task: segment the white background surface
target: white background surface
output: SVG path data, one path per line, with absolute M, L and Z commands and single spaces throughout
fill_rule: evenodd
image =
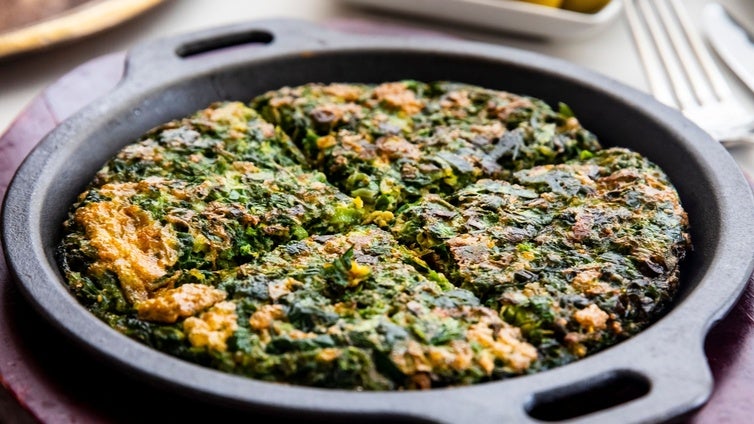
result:
M 373 19 L 380 22 L 415 25 L 427 29 L 444 31 L 476 40 L 507 45 L 531 50 L 565 59 L 595 70 L 636 88 L 646 89 L 646 81 L 627 25 L 623 16 L 597 34 L 581 40 L 556 40 L 544 41 L 521 38 L 508 34 L 446 22 L 426 21 L 395 15 L 379 13 L 336 0 L 171 0 L 137 18 L 86 39 L 59 46 L 49 50 L 0 61 L 0 133 L 4 132 L 15 118 L 41 90 L 80 64 L 104 54 L 126 50 L 135 43 L 159 37 L 252 19 L 279 17 L 294 17 L 318 22 L 339 18 Z M 754 3 L 750 0 L 721 0 L 737 12 L 738 17 L 754 26 Z M 754 174 L 754 146 L 729 150 L 747 172 Z M 724 69 L 734 89 L 750 111 L 754 114 L 754 98 L 739 81 Z M 709 0 L 684 0 L 694 19 L 698 21 L 701 7 Z
M 443 31 L 473 39 L 527 49 L 568 60 L 609 76 L 621 82 L 640 89 L 646 89 L 646 81 L 627 25 L 623 16 L 597 34 L 587 39 L 542 41 L 520 38 L 486 30 L 463 27 L 457 24 L 433 21 L 420 21 L 416 19 L 375 13 L 334 0 L 169 0 L 164 4 L 135 19 L 86 39 L 59 46 L 47 51 L 0 61 L 0 134 L 4 132 L 20 112 L 47 86 L 79 65 L 101 55 L 128 50 L 134 43 L 159 37 L 257 18 L 292 17 L 319 22 L 336 18 L 350 18 L 371 19 L 387 23 L 416 25 L 426 29 Z M 754 0 L 720 0 L 737 11 L 738 17 L 754 28 Z M 729 150 L 744 170 L 754 176 L 754 146 Z M 737 95 L 754 116 L 754 98 L 737 79 L 724 69 L 726 75 Z M 698 21 L 702 6 L 709 0 L 682 0 L 688 7 L 694 19 Z M 12 417 L 7 409 L 8 401 L 0 392 L 0 421 Z

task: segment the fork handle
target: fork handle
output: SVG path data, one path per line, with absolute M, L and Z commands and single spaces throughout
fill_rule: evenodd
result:
M 726 147 L 732 147 L 746 145 L 754 146 L 754 133 L 749 132 L 738 135 L 726 137 L 719 141 Z

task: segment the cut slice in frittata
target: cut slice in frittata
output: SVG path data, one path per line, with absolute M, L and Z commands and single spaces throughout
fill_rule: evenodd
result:
M 382 211 L 393 211 L 407 201 L 413 201 L 428 193 L 449 194 L 481 178 L 502 178 L 514 171 L 539 164 L 560 162 L 600 148 L 595 136 L 582 128 L 569 111 L 556 112 L 540 100 L 468 85 L 443 82 L 428 84 L 412 81 L 397 81 L 378 85 L 356 84 L 311 84 L 268 92 L 251 102 L 265 118 L 281 126 L 302 148 L 313 166 L 323 171 L 331 182 L 351 196 L 360 198 L 370 208 Z
M 132 302 L 144 299 L 158 287 L 156 280 L 174 268 L 221 269 L 245 263 L 281 243 L 306 237 L 311 233 L 327 233 L 345 230 L 362 221 L 362 205 L 329 184 L 323 174 L 306 168 L 298 150 L 280 130 L 259 118 L 256 112 L 239 102 L 215 103 L 190 117 L 162 125 L 123 149 L 100 170 L 94 180 L 78 200 L 65 224 L 65 234 L 60 251 L 64 270 L 72 288 L 84 295 L 120 285 L 126 299 Z
M 153 129 L 136 141 L 127 145 L 98 172 L 94 181 L 95 185 L 118 182 L 137 182 L 149 177 L 162 177 L 172 179 L 179 179 L 188 183 L 199 182 L 233 168 L 272 169 L 296 165 L 303 166 L 307 164 L 301 152 L 280 129 L 260 118 L 256 112 L 240 102 L 218 102 L 188 117 L 171 121 Z
M 456 284 L 482 298 L 485 304 L 499 311 L 502 318 L 522 329 L 527 340 L 540 348 L 540 367 L 549 367 L 573 360 L 633 335 L 651 323 L 667 306 L 678 288 L 679 263 L 689 246 L 687 218 L 676 191 L 659 168 L 638 154 L 624 149 L 614 148 L 598 152 L 590 159 L 563 164 L 538 166 L 515 173 L 511 182 L 484 179 L 466 187 L 447 200 L 429 196 L 399 212 L 393 232 L 401 241 L 422 252 L 422 257 Z
M 226 371 L 259 379 L 312 386 L 375 390 L 411 389 L 466 384 L 525 373 L 537 355 L 535 348 L 522 339 L 520 330 L 500 319 L 496 311 L 479 305 L 478 299 L 469 292 L 449 285 L 442 277 L 430 272 L 414 254 L 395 242 L 391 234 L 369 225 L 341 235 L 315 236 L 279 246 L 253 263 L 220 272 L 180 271 L 165 279 L 171 283 L 136 305 L 141 323 L 132 327 L 127 319 L 120 322 L 126 331 L 156 345 L 167 345 L 171 342 L 160 337 L 182 340 L 171 352 L 192 359 L 201 356 L 213 366 Z

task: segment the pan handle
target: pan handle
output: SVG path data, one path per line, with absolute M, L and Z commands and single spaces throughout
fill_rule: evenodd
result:
M 690 415 L 706 402 L 713 390 L 713 378 L 700 339 L 692 336 L 695 332 L 691 331 L 686 334 L 654 334 L 656 340 L 676 341 L 672 348 L 663 343 L 643 343 L 634 350 L 630 349 L 617 361 L 606 362 L 606 368 L 591 378 L 562 384 L 557 387 L 534 393 L 527 402 L 526 411 L 535 422 L 548 421 L 555 422 L 566 421 L 587 424 L 609 422 L 641 423 L 654 422 L 666 422 Z
M 652 364 L 648 367 L 635 367 L 616 370 L 601 374 L 595 378 L 579 382 L 565 389 L 565 394 L 559 394 L 556 388 L 534 395 L 526 407 L 527 413 L 534 422 L 548 421 L 553 422 L 569 421 L 584 424 L 611 422 L 638 423 L 659 422 L 669 422 L 691 414 L 704 404 L 711 392 L 712 380 L 706 361 L 702 358 L 691 360 L 687 358 L 676 358 L 684 363 L 676 367 Z
M 308 21 L 293 19 L 253 20 L 252 21 L 209 29 L 202 31 L 154 40 L 137 45 L 128 52 L 124 77 L 124 81 L 138 81 L 140 86 L 158 84 L 167 81 L 174 81 L 188 75 L 196 75 L 229 66 L 238 65 L 267 56 L 279 55 L 287 53 L 300 55 L 310 53 L 335 45 L 343 47 L 355 42 L 362 37 L 333 30 Z
M 519 391 L 503 384 L 475 387 L 436 403 L 429 402 L 423 405 L 416 405 L 416 414 L 431 422 L 442 423 L 472 422 L 480 424 L 499 424 L 505 422 L 540 424 L 548 422 L 559 423 L 598 424 L 608 422 L 637 423 L 670 422 L 692 414 L 706 402 L 712 390 L 713 384 L 711 372 L 702 348 L 697 341 L 686 350 L 668 349 L 661 343 L 643 345 L 616 360 L 614 356 L 593 366 L 585 373 L 582 367 L 579 372 L 532 376 L 538 380 L 527 389 Z

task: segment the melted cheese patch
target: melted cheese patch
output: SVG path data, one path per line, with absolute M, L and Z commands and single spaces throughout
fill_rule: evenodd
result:
M 259 331 L 267 330 L 271 326 L 272 322 L 284 316 L 283 306 L 278 304 L 274 304 L 270 305 L 262 305 L 257 311 L 253 313 L 249 319 L 249 323 L 252 329 Z
M 213 287 L 200 284 L 185 284 L 177 288 L 163 291 L 153 298 L 138 303 L 137 310 L 140 319 L 168 323 L 175 323 L 178 319 L 192 316 L 225 299 L 227 293 Z
M 210 122 L 216 122 L 222 125 L 226 125 L 229 131 L 229 135 L 233 138 L 242 138 L 248 129 L 248 122 L 251 110 L 240 102 L 228 102 L 214 109 L 208 109 L 203 112 Z
M 419 372 L 431 372 L 435 370 L 445 371 L 449 369 L 462 372 L 476 365 L 488 375 L 493 373 L 497 361 L 504 363 L 507 369 L 517 373 L 525 371 L 538 356 L 536 348 L 522 339 L 520 329 L 506 324 L 493 315 L 484 316 L 476 323 L 470 326 L 466 333 L 466 340 L 453 340 L 448 346 L 433 346 L 425 347 L 413 340 L 409 340 L 405 346 L 395 349 L 390 353 L 390 357 L 393 362 L 403 373 L 410 375 Z M 473 345 L 482 348 L 477 350 Z
M 590 304 L 589 306 L 574 313 L 574 318 L 581 326 L 589 331 L 602 330 L 606 328 L 606 325 L 609 315 L 594 304 Z
M 273 281 L 268 286 L 268 293 L 270 297 L 273 301 L 277 301 L 278 299 L 292 292 L 294 287 L 303 285 L 304 284 L 292 278 L 285 278 L 285 279 Z
M 190 342 L 195 347 L 207 347 L 211 350 L 222 352 L 227 351 L 227 339 L 238 329 L 236 307 L 233 302 L 225 301 L 215 304 L 211 309 L 204 313 L 199 317 L 190 317 L 185 321 L 183 326 Z
M 494 359 L 499 359 L 515 372 L 521 372 L 527 369 L 538 356 L 536 348 L 522 339 L 519 328 L 506 325 L 499 326 L 496 320 L 485 317 L 468 329 L 467 334 L 468 340 L 475 342 L 485 348 L 485 353 L 493 357 L 483 355 L 480 359 L 480 364 L 488 375 L 493 371 Z
M 412 115 L 421 111 L 424 106 L 423 102 L 416 98 L 415 93 L 408 88 L 404 82 L 395 82 L 393 83 L 385 83 L 378 86 L 374 89 L 374 94 L 376 98 L 391 107 L 403 111 L 408 115 Z
M 151 217 L 148 213 L 137 206 L 115 201 L 107 201 L 84 205 L 76 211 L 75 221 L 83 227 L 92 247 L 97 250 L 98 260 L 92 264 L 91 270 L 98 275 L 108 271 L 115 273 L 120 281 L 127 299 L 133 303 L 148 299 L 148 285 L 166 273 L 166 269 L 174 265 L 178 258 L 178 242 L 171 226 L 162 225 Z
M 346 101 L 350 102 L 357 101 L 361 95 L 363 90 L 359 87 L 348 84 L 339 84 L 335 83 L 323 87 L 322 91 L 326 94 L 338 97 Z

